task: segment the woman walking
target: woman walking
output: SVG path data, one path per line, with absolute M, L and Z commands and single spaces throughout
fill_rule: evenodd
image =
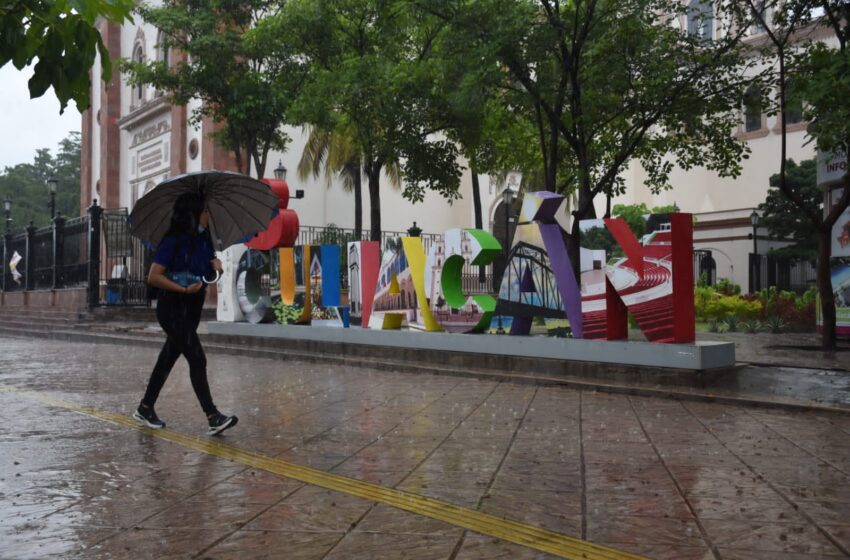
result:
M 149 428 L 163 428 L 166 424 L 157 417 L 154 406 L 161 390 L 178 357 L 182 354 L 189 364 L 191 384 L 209 423 L 208 434 L 215 435 L 237 424 L 238 417 L 221 414 L 213 403 L 207 378 L 206 358 L 197 333 L 206 292 L 206 286 L 202 279 L 211 277 L 215 271 L 221 271 L 221 263 L 215 256 L 207 231 L 209 216 L 202 197 L 196 194 L 182 194 L 175 202 L 169 230 L 158 246 L 148 277 L 148 283 L 161 290 L 157 302 L 157 319 L 167 337 L 153 370 L 144 396 L 133 417 Z

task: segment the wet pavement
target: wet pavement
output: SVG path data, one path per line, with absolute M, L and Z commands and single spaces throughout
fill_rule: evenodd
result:
M 184 361 L 178 362 L 156 408 L 174 432 L 198 437 L 199 444 L 182 443 L 109 421 L 109 414 L 129 415 L 137 404 L 157 352 L 149 348 L 0 338 L 0 558 L 271 558 L 304 559 L 395 558 L 426 559 L 555 558 L 532 547 L 515 545 L 497 524 L 473 532 L 460 521 L 443 521 L 394 507 L 378 491 L 371 500 L 343 488 L 337 491 L 272 472 L 275 465 L 300 465 L 461 506 L 468 517 L 481 512 L 610 547 L 663 559 L 804 559 L 849 557 L 850 541 L 850 414 L 746 407 L 602 393 L 473 378 L 404 373 L 279 360 L 210 355 L 210 381 L 219 409 L 240 415 L 239 425 L 206 447 L 204 418 L 191 390 Z M 89 415 L 43 401 L 40 396 L 91 407 Z M 251 461 L 240 460 L 231 447 L 250 452 Z

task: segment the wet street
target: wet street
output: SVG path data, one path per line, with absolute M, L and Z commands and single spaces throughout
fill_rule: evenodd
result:
M 267 359 L 209 354 L 210 384 L 219 409 L 239 416 L 240 424 L 220 437 L 206 437 L 205 419 L 191 389 L 185 360 L 180 359 L 155 408 L 169 428 L 158 432 L 138 428 L 129 416 L 137 406 L 157 353 L 151 349 L 0 337 L 0 559 L 83 558 L 328 559 L 443 559 L 634 558 L 634 554 L 660 559 L 797 560 L 850 557 L 850 414 L 735 406 L 609 394 L 474 378 L 415 374 Z

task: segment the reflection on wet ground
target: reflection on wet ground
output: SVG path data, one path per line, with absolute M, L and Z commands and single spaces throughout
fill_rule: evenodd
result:
M 220 409 L 240 415 L 240 425 L 221 439 L 228 444 L 294 463 L 411 492 L 655 558 L 790 559 L 842 558 L 850 548 L 850 415 L 741 407 L 606 394 L 483 380 L 210 355 L 211 386 Z M 15 394 L 0 392 L 0 558 L 353 558 L 470 559 L 551 557 L 537 551 L 364 499 L 298 482 Z M 0 339 L 0 383 L 127 415 L 136 406 L 156 353 L 148 348 Z M 174 431 L 201 436 L 205 425 L 181 360 L 164 390 L 156 409 Z

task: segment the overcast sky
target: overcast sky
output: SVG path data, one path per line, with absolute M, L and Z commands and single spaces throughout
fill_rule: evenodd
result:
M 59 141 L 66 137 L 70 131 L 81 131 L 81 116 L 72 100 L 66 108 L 64 114 L 59 114 L 59 103 L 53 92 L 52 88 L 41 97 L 30 100 L 27 83 L 32 73 L 29 67 L 19 71 L 10 63 L 0 68 L 0 146 L 0 169 L 19 163 L 31 163 L 38 148 L 49 148 L 55 155 Z

